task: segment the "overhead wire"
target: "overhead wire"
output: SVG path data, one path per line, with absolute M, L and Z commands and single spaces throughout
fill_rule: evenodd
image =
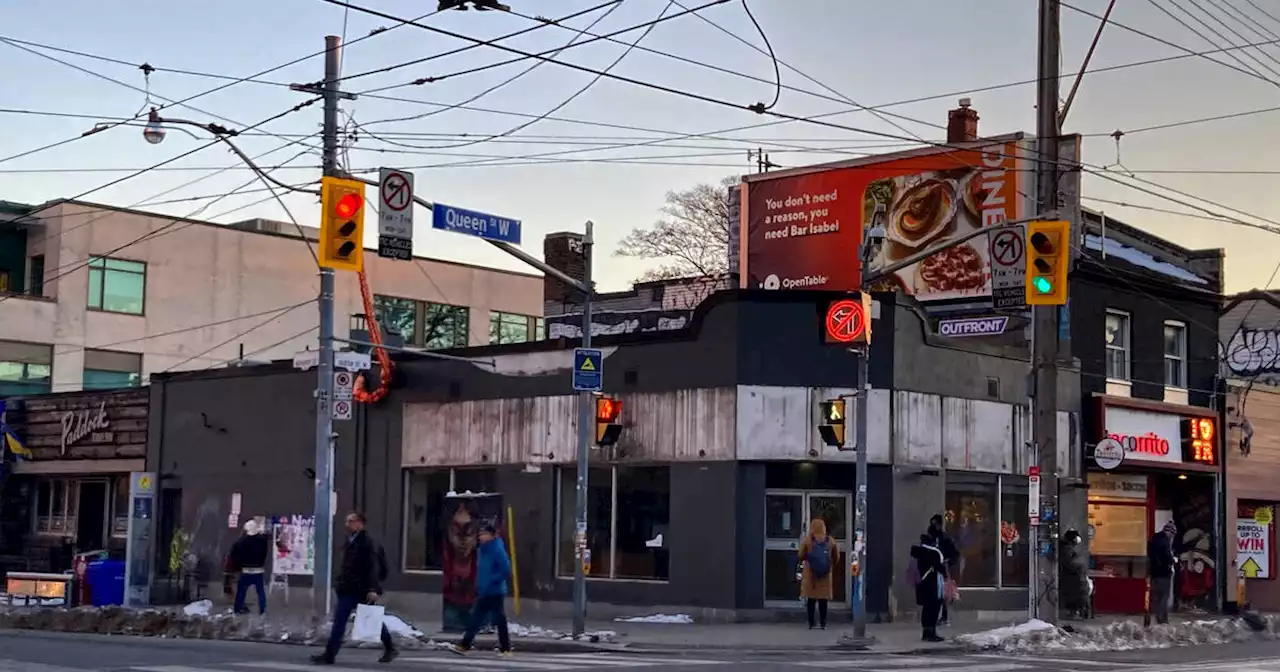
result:
M 181 367 L 194 360 L 202 358 L 206 355 L 243 338 L 303 306 L 315 303 L 317 299 L 312 299 L 294 306 L 268 318 L 241 332 L 177 363 L 164 368 L 160 373 L 165 373 Z
M 1280 75 L 1272 68 L 1260 60 L 1250 52 L 1244 51 L 1239 53 L 1231 52 L 1230 57 L 1242 66 L 1252 72 L 1258 77 L 1271 82 L 1270 76 L 1264 74 L 1255 66 L 1246 62 L 1241 58 L 1246 55 L 1249 59 L 1274 75 Z M 1166 2 L 1179 10 L 1191 20 L 1210 32 L 1223 43 L 1236 46 L 1232 41 L 1200 17 L 1184 7 L 1175 0 L 1166 0 Z M 1153 0 L 1148 0 L 1151 4 L 1184 27 L 1213 46 L 1219 46 L 1220 43 L 1209 37 L 1200 30 L 1192 26 Z M 1191 4 L 1199 9 L 1203 9 L 1191 1 Z
M 780 99 L 781 91 L 781 76 L 780 72 L 779 61 L 770 42 L 766 33 L 751 11 L 748 0 L 742 0 L 743 9 L 750 20 L 757 30 L 767 49 L 775 72 L 775 90 L 772 102 L 765 106 L 763 102 L 757 103 L 757 107 L 761 110 L 766 110 L 771 109 L 776 106 Z
M 1276 32 L 1262 28 L 1260 23 L 1227 0 L 1207 0 L 1212 5 L 1234 21 L 1253 34 L 1263 39 L 1280 37 Z M 1257 47 L 1258 52 L 1275 63 L 1280 64 L 1280 60 L 1271 53 Z M 1237 32 L 1237 37 L 1248 43 L 1252 38 L 1248 38 Z

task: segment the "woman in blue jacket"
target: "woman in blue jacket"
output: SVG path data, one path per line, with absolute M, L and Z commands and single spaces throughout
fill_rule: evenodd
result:
M 511 563 L 503 540 L 497 536 L 493 523 L 484 523 L 478 534 L 478 542 L 476 586 L 476 595 L 466 633 L 460 643 L 453 649 L 455 653 L 464 654 L 470 650 L 478 631 L 487 620 L 491 620 L 498 632 L 500 654 L 504 656 L 511 656 L 511 647 L 504 605 L 508 582 L 511 575 Z

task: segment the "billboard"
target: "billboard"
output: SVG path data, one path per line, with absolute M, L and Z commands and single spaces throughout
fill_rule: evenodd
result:
M 973 231 L 1023 217 L 1031 189 L 1030 165 L 1024 165 L 1017 136 L 959 150 L 936 149 L 748 177 L 744 186 L 740 263 L 742 288 L 786 289 L 858 290 L 862 275 L 859 247 L 863 231 L 879 202 L 885 206 L 887 240 L 869 269 L 882 269 L 922 250 Z M 981 236 L 942 251 L 882 278 L 872 289 L 878 291 L 899 291 L 925 301 L 989 297 L 992 288 L 988 237 Z

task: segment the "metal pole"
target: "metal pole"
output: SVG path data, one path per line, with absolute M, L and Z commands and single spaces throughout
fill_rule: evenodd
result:
M 854 543 L 853 556 L 858 572 L 851 583 L 853 590 L 852 601 L 855 639 L 866 639 L 867 622 L 865 593 L 866 557 L 866 544 L 865 529 L 867 518 L 868 446 L 868 409 L 871 386 L 869 379 L 869 363 L 870 345 L 858 354 L 858 384 L 860 388 L 855 414 L 856 422 L 856 467 L 855 484 L 856 490 L 853 526 L 854 532 Z M 870 322 L 871 315 L 865 317 Z M 863 291 L 868 291 L 864 285 Z
M 579 636 L 585 633 L 586 599 L 585 573 L 583 563 L 586 546 L 585 542 L 588 522 L 587 508 L 588 466 L 592 433 L 592 392 L 579 392 L 578 442 L 576 480 L 575 575 L 573 598 L 573 635 Z M 583 241 L 584 275 L 583 283 L 586 288 L 583 301 L 581 348 L 591 348 L 593 284 L 592 275 L 593 222 L 587 221 L 585 228 L 585 236 Z
M 1037 582 L 1037 618 L 1052 624 L 1058 623 L 1058 595 L 1057 554 L 1058 520 L 1060 516 L 1057 449 L 1057 400 L 1058 306 L 1038 306 L 1033 308 L 1033 332 L 1032 369 L 1034 382 L 1032 430 L 1041 480 L 1042 514 L 1052 510 L 1052 518 L 1040 527 L 1035 538 L 1047 547 L 1037 554 L 1036 572 L 1031 580 Z M 1040 0 L 1039 27 L 1037 114 L 1037 149 L 1039 160 L 1037 172 L 1038 210 L 1042 212 L 1056 210 L 1058 197 L 1057 163 L 1060 132 L 1058 126 L 1060 35 L 1060 4 L 1058 0 Z
M 333 377 L 334 277 L 332 269 L 320 268 L 318 381 L 316 399 L 315 472 L 315 564 L 313 580 L 313 605 L 321 616 L 329 615 L 331 598 L 334 512 L 333 507 L 333 424 L 330 403 L 333 392 Z M 326 36 L 323 131 L 323 175 L 338 176 L 337 156 L 338 104 L 338 86 L 341 40 L 336 36 Z

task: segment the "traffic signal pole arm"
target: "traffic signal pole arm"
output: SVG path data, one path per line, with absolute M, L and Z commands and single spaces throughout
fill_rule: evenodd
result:
M 868 287 L 877 281 L 902 269 L 919 262 L 940 252 L 990 232 L 1019 227 L 1033 221 L 1056 218 L 1059 214 L 1055 212 L 1048 212 L 1029 217 L 1013 220 L 1008 220 L 998 225 L 985 227 L 939 243 L 907 256 L 872 273 L 863 274 L 862 287 Z

